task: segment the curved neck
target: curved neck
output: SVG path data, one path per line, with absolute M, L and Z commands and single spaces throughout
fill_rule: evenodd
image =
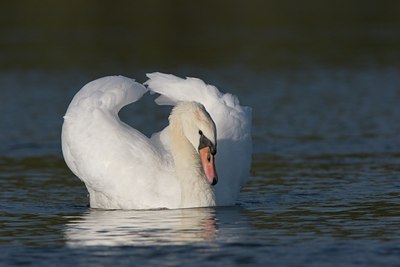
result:
M 203 170 L 201 166 L 201 162 L 198 154 L 192 145 L 183 133 L 181 122 L 171 119 L 170 127 L 171 148 L 174 159 L 176 174 L 181 186 L 181 208 L 190 207 L 200 207 L 215 206 L 215 198 L 213 189 L 210 184 L 207 183 Z

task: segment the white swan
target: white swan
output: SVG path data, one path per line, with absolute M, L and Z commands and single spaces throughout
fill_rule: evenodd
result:
M 182 79 L 172 75 L 153 73 L 148 75 L 147 88 L 131 79 L 121 76 L 105 77 L 88 83 L 75 95 L 66 112 L 62 129 L 62 148 L 65 161 L 74 174 L 85 183 L 90 195 L 90 206 L 94 208 L 119 209 L 187 208 L 234 204 L 241 187 L 249 174 L 251 159 L 251 108 L 240 106 L 236 97 L 230 94 L 221 94 L 215 87 L 195 78 Z M 140 99 L 149 90 L 162 95 L 155 100 L 159 104 L 170 104 L 175 105 L 169 118 L 170 124 L 165 129 L 149 138 L 121 121 L 118 116 L 119 110 L 124 106 Z M 214 165 L 214 156 L 218 149 L 215 163 L 216 171 Z M 217 181 L 217 172 L 219 177 L 217 185 L 213 188 Z

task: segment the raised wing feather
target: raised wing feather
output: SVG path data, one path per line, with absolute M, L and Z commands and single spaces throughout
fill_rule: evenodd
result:
M 76 94 L 66 113 L 62 131 L 62 144 L 65 161 L 73 172 L 85 183 L 90 193 L 91 207 L 114 208 L 141 208 L 159 206 L 174 207 L 180 200 L 173 197 L 180 194 L 172 189 L 177 188 L 175 179 L 170 167 L 165 164 L 161 157 L 159 149 L 145 136 L 140 132 L 121 122 L 117 114 L 122 107 L 141 98 L 149 89 L 131 79 L 120 76 L 100 78 L 87 84 Z M 160 202 L 165 199 L 169 199 L 170 203 Z M 159 173 L 164 173 L 163 177 L 159 177 Z

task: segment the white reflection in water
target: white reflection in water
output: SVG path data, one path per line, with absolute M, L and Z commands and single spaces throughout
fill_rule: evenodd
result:
M 111 210 L 90 210 L 79 219 L 74 220 L 66 225 L 65 234 L 68 246 L 76 247 L 83 246 L 100 246 L 155 245 L 178 245 L 195 242 L 210 241 L 215 239 L 217 234 L 215 214 L 215 210 L 211 208 L 200 208 L 196 209 L 164 210 L 131 211 Z

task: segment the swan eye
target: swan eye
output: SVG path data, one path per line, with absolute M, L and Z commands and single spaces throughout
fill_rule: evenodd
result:
M 199 135 L 203 135 L 203 133 L 200 129 L 199 131 Z

